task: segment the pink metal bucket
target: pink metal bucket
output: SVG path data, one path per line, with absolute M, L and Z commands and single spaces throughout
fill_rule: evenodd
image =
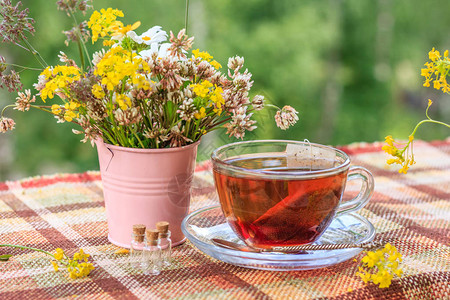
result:
M 185 238 L 181 231 L 181 222 L 188 212 L 190 201 L 190 190 L 194 172 L 197 152 L 198 142 L 184 147 L 157 149 L 142 149 L 128 148 L 106 144 L 102 141 L 96 141 L 97 146 L 108 225 L 108 238 L 110 242 L 121 247 L 130 248 L 132 229 L 133 224 L 144 224 L 149 228 L 155 228 L 155 224 L 160 221 L 168 221 L 170 225 L 171 236 L 174 246 L 184 242 Z

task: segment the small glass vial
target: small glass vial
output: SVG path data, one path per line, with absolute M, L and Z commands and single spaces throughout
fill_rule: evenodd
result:
M 161 249 L 159 245 L 159 241 L 158 236 L 159 232 L 155 229 L 150 229 L 152 230 L 146 229 L 146 236 L 145 245 L 143 249 L 142 262 L 141 266 L 145 274 L 152 275 L 156 275 L 160 274 L 161 268 Z
M 159 237 L 161 250 L 161 263 L 163 267 L 165 267 L 170 266 L 171 262 L 171 246 L 172 248 L 171 234 L 169 230 L 169 223 L 165 221 L 161 221 L 161 222 L 156 223 L 156 227 L 159 233 Z
M 131 267 L 136 268 L 140 267 L 142 258 L 142 252 L 145 245 L 144 241 L 145 237 L 145 234 L 146 226 L 142 224 L 133 225 L 132 239 L 130 245 L 130 249 L 129 262 L 131 266 Z

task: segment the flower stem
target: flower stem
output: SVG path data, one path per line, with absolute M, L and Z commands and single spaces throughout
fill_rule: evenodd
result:
M 2 109 L 0 117 L 3 117 L 4 112 L 7 108 L 12 107 L 16 106 L 14 105 L 16 104 L 11 104 L 6 106 Z
M 52 257 L 54 257 L 55 256 L 51 253 L 47 251 L 41 249 L 29 247 L 25 246 L 9 244 L 0 244 L 0 247 L 9 247 L 23 249 L 31 250 L 41 252 L 46 254 Z
M 273 108 L 274 109 L 279 110 L 281 109 L 277 106 L 269 103 L 265 103 L 264 106 L 265 107 Z
M 427 123 L 432 123 L 442 125 L 447 127 L 450 128 L 450 124 L 445 123 L 440 121 L 438 121 L 431 119 L 426 119 L 421 121 L 415 126 L 415 127 L 411 135 L 414 136 L 417 130 L 422 124 Z
M 132 129 L 131 130 L 132 132 L 136 138 L 143 149 L 145 149 L 145 146 L 144 146 L 142 141 L 141 140 L 138 136 L 136 132 Z
M 37 71 L 41 71 L 44 69 L 40 68 L 33 68 L 19 65 L 10 63 L 8 63 L 4 64 L 9 66 L 21 68 L 29 70 Z
M 188 23 L 189 7 L 189 0 L 186 0 L 185 15 L 185 31 L 187 35 L 188 29 Z
M 35 58 L 43 68 L 46 68 L 48 66 L 45 61 L 37 50 L 36 51 L 33 47 L 23 35 L 21 35 L 21 38 L 22 40 L 25 44 L 27 49 L 32 53 Z
M 86 46 L 85 43 L 82 38 L 81 33 L 79 30 L 79 25 L 75 16 L 72 12 L 73 11 L 70 11 L 70 15 L 71 15 L 74 21 L 76 29 L 75 31 L 78 37 L 78 41 L 77 41 L 80 53 L 80 57 L 83 68 L 85 65 L 85 61 L 83 53 L 84 52 L 80 49 L 82 48 L 86 54 L 86 59 L 89 63 L 89 64 L 92 69 L 92 63 L 90 60 L 90 56 Z

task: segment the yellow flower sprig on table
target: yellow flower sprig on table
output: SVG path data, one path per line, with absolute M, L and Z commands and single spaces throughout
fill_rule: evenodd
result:
M 59 265 L 63 265 L 69 273 L 69 277 L 73 279 L 85 277 L 89 275 L 91 271 L 95 268 L 92 263 L 88 263 L 89 254 L 84 253 L 82 249 L 78 252 L 74 254 L 73 259 L 70 259 L 64 252 L 61 248 L 57 248 L 55 253 L 53 255 L 56 261 L 52 261 L 52 264 L 56 273 L 59 269 Z
M 394 276 L 402 277 L 403 271 L 399 266 L 399 263 L 402 262 L 402 256 L 395 247 L 388 243 L 387 243 L 384 248 L 376 251 L 367 251 L 365 256 L 361 259 L 361 265 L 356 275 L 360 277 L 365 283 L 371 282 L 379 286 L 379 288 L 385 288 L 389 287 Z
M 73 279 L 85 277 L 89 275 L 91 271 L 95 269 L 94 265 L 90 263 L 88 259 L 91 255 L 85 253 L 81 248 L 79 252 L 75 253 L 72 259 L 67 256 L 61 248 L 57 248 L 53 254 L 49 252 L 41 249 L 18 245 L 8 244 L 0 244 L 0 247 L 9 247 L 30 250 L 41 252 L 55 259 L 51 261 L 55 272 L 59 271 L 59 267 L 62 266 L 66 268 L 69 274 L 69 277 Z M 12 255 L 7 254 L 0 256 L 0 261 L 8 261 Z
M 429 117 L 428 112 L 430 107 L 433 103 L 431 99 L 428 99 L 428 103 L 425 114 L 427 118 L 417 123 L 413 131 L 409 136 L 408 141 L 404 144 L 396 142 L 393 137 L 389 135 L 385 139 L 385 145 L 381 148 L 392 157 L 387 160 L 387 164 L 398 164 L 402 166 L 398 173 L 406 173 L 411 165 L 415 164 L 413 149 L 413 143 L 416 132 L 421 125 L 425 123 L 432 123 L 445 126 L 450 129 L 450 124 L 435 120 Z M 440 90 L 444 93 L 450 93 L 450 86 L 447 81 L 447 77 L 450 71 L 450 64 L 449 51 L 445 50 L 443 58 L 439 52 L 433 48 L 428 54 L 430 61 L 424 64 L 426 68 L 421 68 L 421 76 L 426 77 L 423 86 L 430 87 L 432 82 L 434 88 Z

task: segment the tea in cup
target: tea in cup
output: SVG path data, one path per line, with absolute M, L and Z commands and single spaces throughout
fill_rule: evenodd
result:
M 374 186 L 373 175 L 366 169 L 359 166 L 350 166 L 350 158 L 342 151 L 328 146 L 304 142 L 275 140 L 259 140 L 233 143 L 220 147 L 213 152 L 212 157 L 214 179 L 222 211 L 232 229 L 247 245 L 258 248 L 269 248 L 283 246 L 294 246 L 312 243 L 322 235 L 337 215 L 359 210 L 370 200 Z M 347 181 L 359 179 L 363 182 L 359 194 L 352 200 L 342 201 L 343 195 Z

